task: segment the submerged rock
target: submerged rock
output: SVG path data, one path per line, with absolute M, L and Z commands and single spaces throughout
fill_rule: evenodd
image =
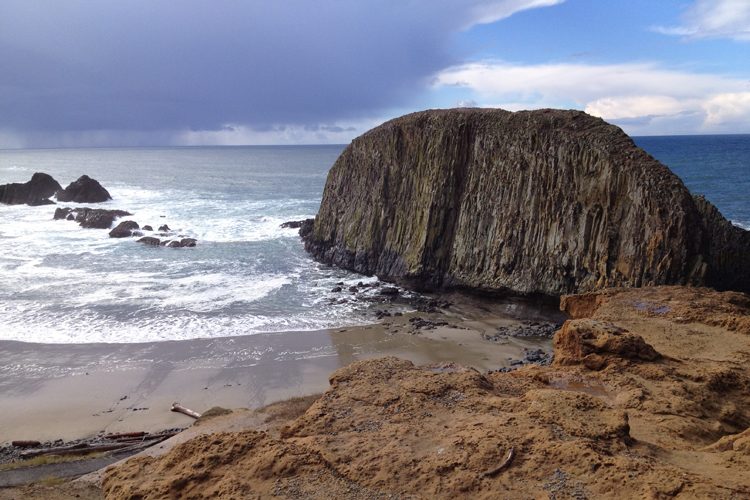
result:
M 44 173 L 34 173 L 30 181 L 23 183 L 13 183 L 4 185 L 0 185 L 0 203 L 15 205 L 18 204 L 26 204 L 32 206 L 37 206 L 55 203 L 47 198 L 53 196 L 55 192 L 61 188 L 60 184 L 49 175 Z
M 101 186 L 99 182 L 85 175 L 84 175 L 67 186 L 64 190 L 60 188 L 55 195 L 58 201 L 63 202 L 90 203 L 97 203 L 107 201 L 112 199 L 108 191 Z
M 620 286 L 632 287 L 673 284 L 709 285 L 718 289 L 750 290 L 750 232 L 731 226 L 708 201 L 695 199 L 677 176 L 640 148 L 619 128 L 579 111 L 543 110 L 512 113 L 495 109 L 456 109 L 419 112 L 392 120 L 358 137 L 345 149 L 329 173 L 321 205 L 312 230 L 304 235 L 306 249 L 319 261 L 425 288 L 460 287 L 492 292 L 507 291 L 556 295 Z

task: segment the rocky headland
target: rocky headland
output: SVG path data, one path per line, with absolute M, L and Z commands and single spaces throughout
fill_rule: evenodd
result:
M 419 112 L 394 119 L 358 137 L 344 151 L 330 171 L 318 215 L 306 237 L 306 248 L 317 260 L 421 288 L 462 288 L 490 292 L 538 293 L 555 296 L 621 286 L 678 285 L 708 286 L 721 290 L 750 291 L 750 233 L 729 223 L 706 199 L 694 197 L 675 174 L 636 145 L 621 129 L 582 112 L 555 110 L 509 112 L 497 109 L 452 109 Z
M 273 434 L 252 429 L 201 436 L 179 445 L 160 457 L 138 457 L 107 471 L 102 485 L 107 499 L 222 498 L 430 498 L 550 498 L 661 499 L 750 498 L 750 296 L 701 288 L 657 287 L 641 289 L 615 289 L 563 298 L 561 307 L 570 318 L 556 335 L 553 366 L 526 365 L 510 373 L 483 374 L 451 363 L 423 366 L 392 357 L 357 362 L 330 375 L 330 388 L 305 414 Z

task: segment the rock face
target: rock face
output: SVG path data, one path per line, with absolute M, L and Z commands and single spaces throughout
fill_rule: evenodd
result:
M 558 295 L 618 286 L 634 287 L 671 284 L 707 285 L 719 289 L 750 290 L 750 234 L 726 221 L 708 201 L 695 199 L 676 175 L 634 144 L 619 128 L 578 111 L 543 110 L 517 113 L 486 109 L 429 110 L 392 120 L 355 139 L 343 152 L 328 175 L 322 203 L 312 231 L 306 233 L 306 248 L 318 260 L 356 271 L 425 288 L 452 287 Z
M 108 191 L 100 185 L 98 181 L 92 179 L 85 174 L 77 180 L 69 184 L 64 190 L 60 189 L 55 195 L 58 201 L 63 202 L 90 203 L 97 203 L 106 201 L 112 199 Z
M 33 206 L 37 206 L 55 203 L 48 199 L 55 194 L 55 192 L 61 189 L 60 184 L 49 175 L 42 173 L 35 173 L 29 182 L 23 183 L 13 183 L 0 186 L 0 203 L 9 204 L 27 204 Z

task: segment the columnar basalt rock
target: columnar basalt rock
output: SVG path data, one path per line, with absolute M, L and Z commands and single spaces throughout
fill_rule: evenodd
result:
M 615 286 L 633 287 L 671 284 L 708 285 L 719 289 L 750 290 L 750 233 L 730 225 L 706 200 L 695 200 L 679 178 L 635 144 L 620 128 L 578 111 L 544 110 L 511 113 L 497 109 L 456 109 L 419 112 L 392 120 L 355 139 L 344 151 L 329 173 L 320 210 L 311 231 L 304 236 L 307 250 L 319 260 L 356 271 L 424 288 L 463 287 L 494 292 L 510 291 L 554 295 L 589 291 Z

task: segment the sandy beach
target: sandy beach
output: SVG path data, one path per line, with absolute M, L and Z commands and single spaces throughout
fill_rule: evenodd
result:
M 509 359 L 521 359 L 524 348 L 542 348 L 552 353 L 551 338 L 522 337 L 493 342 L 486 340 L 483 335 L 497 332 L 498 326 L 521 325 L 521 318 L 560 322 L 561 316 L 547 305 L 501 301 L 485 301 L 453 295 L 452 301 L 460 304 L 436 314 L 415 313 L 385 318 L 378 324 L 321 331 L 272 333 L 238 337 L 134 344 L 35 344 L 11 341 L 0 341 L 0 446 L 14 440 L 65 441 L 90 437 L 102 432 L 154 431 L 192 425 L 193 419 L 169 410 L 175 401 L 198 412 L 217 406 L 228 408 L 258 408 L 280 400 L 326 391 L 331 372 L 360 360 L 391 355 L 422 364 L 452 361 L 486 372 L 509 365 Z M 438 322 L 448 322 L 450 326 L 414 330 L 409 320 L 416 316 Z

